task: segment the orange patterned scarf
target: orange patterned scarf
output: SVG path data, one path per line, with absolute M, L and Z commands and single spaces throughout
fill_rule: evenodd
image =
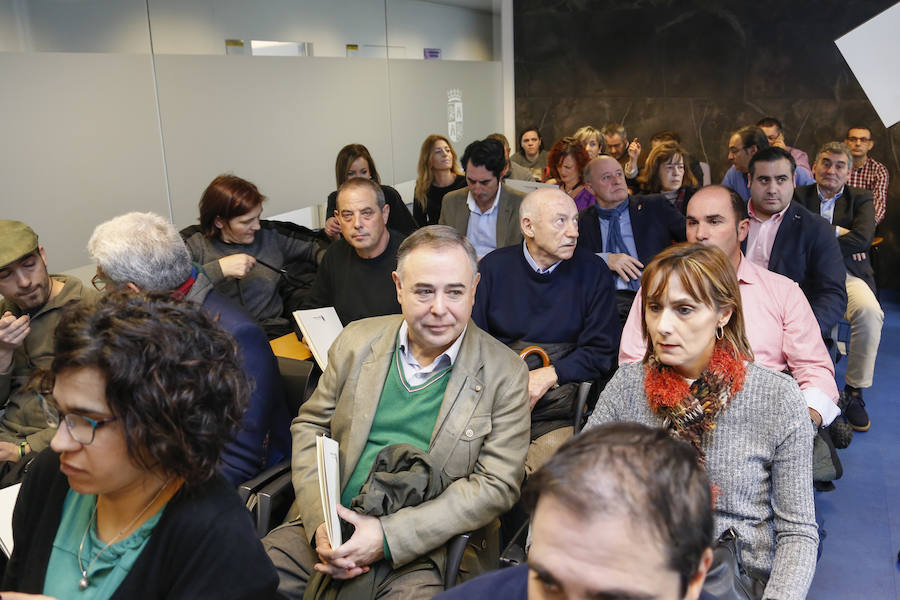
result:
M 644 387 L 651 409 L 664 418 L 663 427 L 670 430 L 674 437 L 687 441 L 694 447 L 698 454 L 700 463 L 705 465 L 706 456 L 702 446 L 704 435 L 715 428 L 715 421 L 721 411 L 727 407 L 734 395 L 742 389 L 746 372 L 745 357 L 739 355 L 728 342 L 718 341 L 705 370 L 692 384 L 688 385 L 687 381 L 672 368 L 659 362 L 653 355 L 645 365 Z

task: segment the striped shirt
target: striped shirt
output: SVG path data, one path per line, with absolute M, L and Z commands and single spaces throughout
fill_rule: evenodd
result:
M 873 194 L 876 226 L 884 219 L 886 212 L 886 200 L 889 181 L 889 175 L 886 166 L 868 156 L 865 162 L 859 169 L 851 169 L 847 184 L 854 187 L 858 187 L 870 190 Z

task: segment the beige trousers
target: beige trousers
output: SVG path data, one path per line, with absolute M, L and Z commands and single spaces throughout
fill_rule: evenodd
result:
M 846 286 L 848 302 L 845 318 L 850 324 L 851 334 L 845 382 L 855 388 L 869 388 L 872 384 L 876 357 L 880 341 L 884 315 L 879 303 L 871 289 L 863 280 L 847 273 Z

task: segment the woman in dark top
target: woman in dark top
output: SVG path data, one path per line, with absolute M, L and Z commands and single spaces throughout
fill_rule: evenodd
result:
M 664 142 L 655 146 L 651 151 L 637 180 L 641 194 L 651 194 L 662 193 L 681 214 L 685 214 L 688 200 L 697 191 L 698 183 L 692 172 L 685 167 L 690 163 L 689 155 L 677 142 Z
M 414 217 L 420 226 L 433 225 L 438 224 L 444 195 L 450 192 L 466 186 L 465 176 L 458 163 L 458 158 L 448 139 L 440 135 L 433 134 L 427 137 L 421 146 L 417 169 L 414 197 Z
M 544 148 L 543 142 L 539 130 L 533 126 L 527 126 L 521 132 L 519 138 L 519 152 L 510 156 L 510 160 L 530 169 L 536 181 L 541 181 L 545 179 L 548 156 L 548 152 Z
M 216 471 L 221 450 L 237 428 L 246 405 L 250 386 L 239 364 L 233 340 L 199 306 L 164 293 L 134 293 L 124 290 L 107 294 L 95 305 L 80 304 L 67 308 L 55 333 L 55 357 L 40 386 L 59 412 L 59 426 L 49 448 L 35 458 L 20 492 L 13 516 L 14 550 L 5 572 L 2 589 L 63 598 L 215 598 L 248 599 L 273 598 L 278 578 L 256 535 L 251 519 L 235 492 Z
M 416 223 L 399 194 L 392 186 L 382 185 L 373 159 L 365 146 L 360 144 L 350 144 L 343 147 L 338 153 L 335 166 L 336 188 L 339 188 L 347 180 L 356 177 L 361 177 L 374 180 L 381 186 L 385 196 L 385 201 L 389 208 L 387 227 L 406 235 L 412 233 L 417 227 Z M 330 239 L 335 240 L 341 236 L 341 229 L 335 214 L 336 206 L 337 190 L 328 195 L 326 211 L 327 217 L 324 230 Z
M 317 266 L 325 251 L 312 237 L 294 236 L 266 221 L 261 221 L 262 205 L 266 198 L 253 183 L 236 176 L 225 174 L 215 178 L 204 192 L 199 204 L 200 218 L 200 230 L 188 236 L 185 241 L 194 262 L 199 263 L 215 289 L 235 302 L 260 324 L 270 339 L 290 333 L 292 325 L 285 316 L 285 304 L 278 291 L 281 280 L 280 269 L 291 263 L 303 262 L 310 268 Z

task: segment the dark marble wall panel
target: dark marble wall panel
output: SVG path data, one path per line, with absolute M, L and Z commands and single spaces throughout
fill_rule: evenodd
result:
M 900 163 L 896 149 L 900 144 L 900 127 L 884 128 L 832 40 L 893 5 L 896 0 L 821 0 L 814 2 L 779 0 L 515 0 L 514 6 L 516 125 L 537 124 L 542 130 L 546 147 L 586 123 L 599 127 L 608 121 L 623 121 L 630 134 L 646 142 L 659 129 L 677 129 L 688 149 L 710 165 L 714 182 L 720 179 L 727 168 L 727 142 L 732 130 L 771 114 L 783 120 L 787 142 L 813 155 L 819 144 L 842 137 L 852 123 L 870 124 L 876 145 L 871 155 L 888 166 L 892 176 L 887 218 L 877 232 L 887 239 L 881 254 L 881 285 L 900 290 L 900 277 L 893 277 L 900 265 Z

